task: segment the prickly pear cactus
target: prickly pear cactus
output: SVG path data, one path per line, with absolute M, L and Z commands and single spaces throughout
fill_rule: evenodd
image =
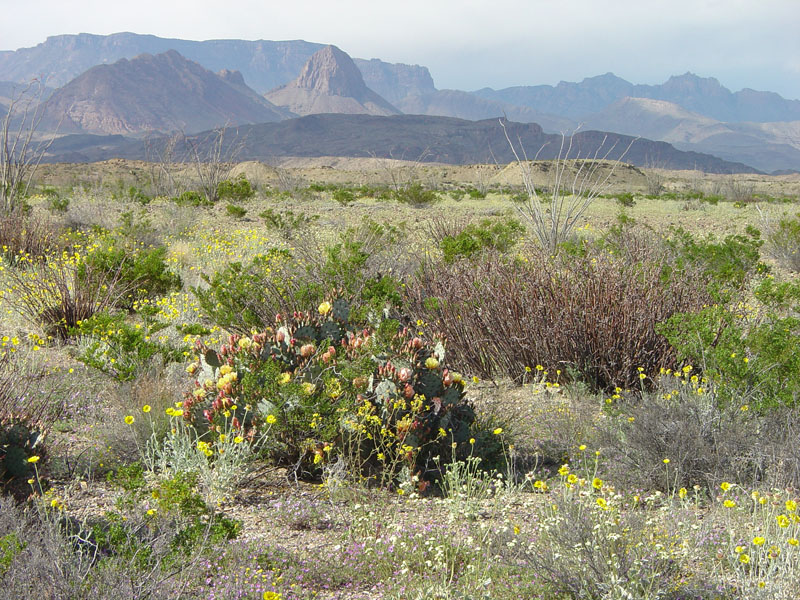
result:
M 476 416 L 465 397 L 464 379 L 444 365 L 444 345 L 437 340 L 424 341 L 406 329 L 377 331 L 372 325 L 360 330 L 350 322 L 352 307 L 348 301 L 339 298 L 321 303 L 317 310 L 276 317 L 276 326 L 251 336 L 232 335 L 216 352 L 199 343 L 195 351 L 197 359 L 189 371 L 195 376 L 195 387 L 185 395 L 183 416 L 212 437 L 234 419 L 243 436 L 259 429 L 269 431 L 271 447 L 281 448 L 277 458 L 301 473 L 317 473 L 338 449 L 357 449 L 361 457 L 351 462 L 369 473 L 389 473 L 390 478 L 406 467 L 423 479 L 436 479 L 434 456 L 442 465 L 459 454 L 469 456 L 469 433 Z
M 28 481 L 34 474 L 34 464 L 29 460 L 36 456 L 37 465 L 41 468 L 46 452 L 44 445 L 45 434 L 39 426 L 26 420 L 19 420 L 10 418 L 0 423 L 0 482 L 12 492 L 19 499 L 26 497 L 32 490 Z

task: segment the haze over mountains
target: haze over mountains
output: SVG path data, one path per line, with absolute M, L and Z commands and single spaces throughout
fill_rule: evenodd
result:
M 389 115 L 401 113 L 475 120 L 490 119 L 505 115 L 510 121 L 537 123 L 550 132 L 570 130 L 583 123 L 582 130 L 598 129 L 668 142 L 681 150 L 709 153 L 731 162 L 740 162 L 765 171 L 800 169 L 800 101 L 748 89 L 731 93 L 715 79 L 688 74 L 672 77 L 661 85 L 635 85 L 609 73 L 577 83 L 513 87 L 500 90 L 485 88 L 472 92 L 436 89 L 430 73 L 424 66 L 387 63 L 378 59 L 352 59 L 338 48 L 304 41 L 178 40 L 128 33 L 103 36 L 84 34 L 51 37 L 35 47 L 0 53 L 0 107 L 6 104 L 13 88 L 6 82 L 23 82 L 42 76 L 50 87 L 61 86 L 46 103 L 45 124 L 61 123 L 59 133 L 125 134 L 130 135 L 180 130 L 189 133 L 228 124 L 263 123 L 318 113 Z M 653 155 L 649 159 L 655 167 L 665 160 Z

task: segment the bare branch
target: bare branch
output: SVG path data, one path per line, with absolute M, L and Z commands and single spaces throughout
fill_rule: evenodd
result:
M 43 116 L 42 109 L 45 86 L 39 79 L 33 79 L 21 92 L 13 94 L 5 116 L 0 127 L 0 214 L 8 214 L 16 210 L 31 184 L 37 168 L 55 138 L 43 139 L 36 142 L 36 132 Z

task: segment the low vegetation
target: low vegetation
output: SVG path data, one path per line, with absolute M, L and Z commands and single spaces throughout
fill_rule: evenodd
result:
M 665 176 L 592 200 L 553 244 L 513 217 L 521 189 L 485 181 L 433 186 L 414 176 L 407 185 L 311 183 L 282 169 L 274 188 L 226 169 L 203 178 L 213 189 L 176 180 L 169 197 L 155 195 L 146 184 L 59 188 L 49 182 L 0 221 L 0 526 L 0 598 L 237 598 L 276 600 L 323 598 L 791 599 L 800 596 L 800 453 L 796 442 L 800 426 L 800 292 L 794 260 L 798 245 L 796 209 L 782 201 L 768 204 L 783 216 L 768 220 L 757 191 L 740 181 L 731 202 L 682 188 Z M 541 210 L 558 210 L 537 191 Z

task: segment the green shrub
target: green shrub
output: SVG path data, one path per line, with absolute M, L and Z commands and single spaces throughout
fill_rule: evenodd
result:
M 128 198 L 133 201 L 135 201 L 142 205 L 147 205 L 152 201 L 152 197 L 145 193 L 141 190 L 135 186 L 131 186 L 128 190 Z
M 119 313 L 99 312 L 75 325 L 69 332 L 70 336 L 79 338 L 77 359 L 111 376 L 119 381 L 131 381 L 148 365 L 153 357 L 160 356 L 164 364 L 182 360 L 185 347 L 177 347 L 153 341 L 158 331 L 163 329 L 168 325 L 145 319 L 144 324 L 133 324 L 127 321 L 125 314 Z
M 80 268 L 80 275 L 84 276 L 89 270 L 105 274 L 114 278 L 118 285 L 130 290 L 128 296 L 119 304 L 130 310 L 136 300 L 161 296 L 180 288 L 182 284 L 180 276 L 171 272 L 166 262 L 167 247 L 148 248 L 122 243 L 112 239 L 104 246 L 87 255 L 85 261 Z
M 636 203 L 633 194 L 630 192 L 624 192 L 616 195 L 616 200 L 619 205 L 626 208 L 633 207 Z
M 69 198 L 56 195 L 47 195 L 47 205 L 49 211 L 55 214 L 61 213 L 65 213 L 68 209 L 69 205 Z
M 204 206 L 210 206 L 214 204 L 207 200 L 203 195 L 196 191 L 188 190 L 183 192 L 180 196 L 172 198 L 172 201 L 181 206 L 199 207 Z
M 217 544 L 238 537 L 241 527 L 241 522 L 229 518 L 209 507 L 197 491 L 197 476 L 190 473 L 178 473 L 151 486 L 138 487 L 128 491 L 117 503 L 119 510 L 106 513 L 104 520 L 92 526 L 92 537 L 106 562 L 122 560 L 129 564 L 132 569 L 141 573 L 170 568 L 211 544 Z
M 800 308 L 800 284 L 776 284 L 772 278 L 766 278 L 756 287 L 755 296 L 761 305 L 756 307 L 739 302 L 706 306 L 697 312 L 674 314 L 658 329 L 676 350 L 681 360 L 701 368 L 721 404 L 748 404 L 758 410 L 780 406 L 797 406 L 800 387 L 800 354 L 795 350 L 800 342 L 800 319 L 797 315 Z
M 232 332 L 246 333 L 253 329 L 262 329 L 272 324 L 276 314 L 295 309 L 294 296 L 296 285 L 297 268 L 288 250 L 271 249 L 268 253 L 256 257 L 247 265 L 235 261 L 211 276 L 201 275 L 208 287 L 194 288 L 193 292 L 203 313 L 214 323 Z
M 332 195 L 332 199 L 338 203 L 343 206 L 347 206 L 355 201 L 355 194 L 351 190 L 339 188 L 333 191 Z
M 679 271 L 689 265 L 699 267 L 703 272 L 710 288 L 716 297 L 730 297 L 740 290 L 754 273 L 765 273 L 768 269 L 760 260 L 759 250 L 763 243 L 757 230 L 749 227 L 746 235 L 729 235 L 719 241 L 710 236 L 705 239 L 698 239 L 689 232 L 680 228 L 672 228 L 666 243 L 676 255 L 665 268 L 665 274 L 670 274 L 674 271 Z
M 226 207 L 226 213 L 230 216 L 237 219 L 241 219 L 247 214 L 247 210 L 237 205 L 229 204 Z
M 478 224 L 471 224 L 464 228 L 459 234 L 446 236 L 439 242 L 439 246 L 442 251 L 445 263 L 449 264 L 460 258 L 470 258 L 483 251 L 492 250 L 502 253 L 508 252 L 516 243 L 525 230 L 518 220 L 512 219 L 505 221 L 493 221 L 489 219 L 484 219 Z
M 307 215 L 302 212 L 295 212 L 291 210 L 283 211 L 277 211 L 271 208 L 268 208 L 258 215 L 264 220 L 267 227 L 281 232 L 286 238 L 291 239 L 300 231 L 305 229 L 319 219 L 319 215 Z
M 204 313 L 215 323 L 233 332 L 246 333 L 253 329 L 261 330 L 273 324 L 275 315 L 319 304 L 329 290 L 336 289 L 345 295 L 356 299 L 365 318 L 367 311 L 380 312 L 388 305 L 398 305 L 401 301 L 402 282 L 389 271 L 399 258 L 393 255 L 400 252 L 398 245 L 402 232 L 396 228 L 368 222 L 358 228 L 351 228 L 341 234 L 339 241 L 322 248 L 298 245 L 295 251 L 297 257 L 288 251 L 275 249 L 253 259 L 249 264 L 233 263 L 211 276 L 202 276 L 208 286 L 204 289 L 197 288 L 193 290 Z
M 427 189 L 420 183 L 416 182 L 408 185 L 393 192 L 393 196 L 396 201 L 405 204 L 416 207 L 426 206 L 438 200 L 438 196 L 435 191 Z
M 234 180 L 224 180 L 219 183 L 217 187 L 217 194 L 218 198 L 224 200 L 226 199 L 238 201 L 245 201 L 250 199 L 255 195 L 255 191 L 244 175 L 241 175 Z
M 389 200 L 393 198 L 393 193 L 391 189 L 385 185 L 381 186 L 375 186 L 363 185 L 355 190 L 357 196 L 361 198 L 372 198 L 382 200 Z
M 2 578 L 9 569 L 11 565 L 14 561 L 17 555 L 21 553 L 25 546 L 13 532 L 0 537 L 0 578 Z

